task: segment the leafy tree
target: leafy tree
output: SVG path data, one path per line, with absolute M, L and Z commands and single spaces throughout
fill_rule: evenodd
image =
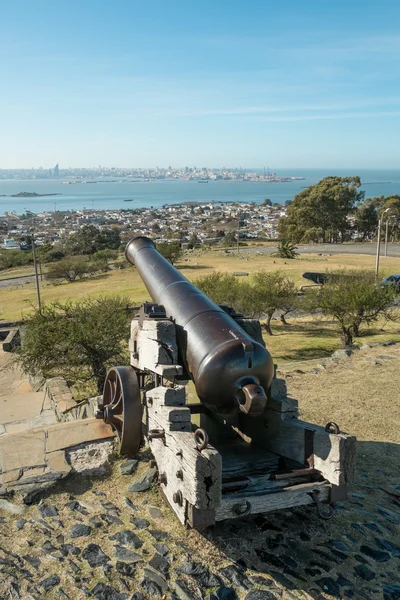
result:
M 74 254 L 78 255 L 87 254 L 92 254 L 98 250 L 98 243 L 99 229 L 93 225 L 86 225 L 68 237 L 65 243 L 65 252 L 68 254 Z
M 18 358 L 25 372 L 32 374 L 42 371 L 45 377 L 62 376 L 74 383 L 95 381 L 98 392 L 101 393 L 108 368 L 116 364 L 126 364 L 128 359 L 127 342 L 129 335 L 129 299 L 121 296 L 112 296 L 95 299 L 87 298 L 74 303 L 70 301 L 64 304 L 57 302 L 45 305 L 41 312 L 37 311 L 25 321 L 25 331 L 23 343 Z
M 341 330 L 341 338 L 344 346 L 352 346 L 354 335 L 359 335 L 360 326 L 364 323 L 369 324 L 375 322 L 382 314 L 386 314 L 389 310 L 394 297 L 395 291 L 391 286 L 385 287 L 375 285 L 375 276 L 373 271 L 347 270 L 341 270 L 328 273 L 327 283 L 314 295 L 315 306 L 325 315 L 333 318 L 339 323 Z
M 93 260 L 97 260 L 99 259 L 108 261 L 109 260 L 113 260 L 117 259 L 118 255 L 118 251 L 116 250 L 108 249 L 104 249 L 98 251 L 93 254 L 92 258 Z
M 50 262 L 54 262 L 63 259 L 65 256 L 65 254 L 61 248 L 51 247 L 51 248 L 47 250 L 42 255 L 41 253 L 40 258 L 44 263 Z
M 241 312 L 243 308 L 242 295 L 242 285 L 236 277 L 230 274 L 215 271 L 209 275 L 200 277 L 196 281 L 196 286 L 204 292 L 211 299 L 218 304 L 224 304 L 234 308 L 237 312 Z
M 252 282 L 241 282 L 232 275 L 216 272 L 198 279 L 195 284 L 215 302 L 233 307 L 236 311 L 260 320 L 266 318 L 264 328 L 268 334 L 272 336 L 271 321 L 274 312 L 278 310 L 282 311 L 283 317 L 282 322 L 286 323 L 285 315 L 297 306 L 297 292 L 293 280 L 282 273 L 261 271 L 255 274 Z
M 118 227 L 114 227 L 110 228 L 106 228 L 102 229 L 99 233 L 97 245 L 98 251 L 107 249 L 112 250 L 118 250 L 120 246 L 121 242 L 121 238 L 120 231 Z
M 167 243 L 164 242 L 156 244 L 157 249 L 172 265 L 181 257 L 182 253 L 181 245 L 178 243 Z
M 384 218 L 388 218 L 390 216 L 395 218 L 391 220 L 391 229 L 393 233 L 393 238 L 399 240 L 400 238 L 400 196 L 396 195 L 393 195 L 386 197 L 384 202 L 379 211 L 380 214 L 389 207 L 391 211 L 387 213 Z
M 299 256 L 299 253 L 295 251 L 297 250 L 297 246 L 285 240 L 282 240 L 278 245 L 277 252 L 273 253 L 273 255 L 281 258 L 292 259 L 296 258 L 296 256 Z
M 237 237 L 235 233 L 236 232 L 230 231 L 222 238 L 221 244 L 226 247 L 231 247 L 237 244 Z
M 108 263 L 107 259 L 100 257 L 98 257 L 88 262 L 86 270 L 87 274 L 91 275 L 95 275 L 97 273 L 103 272 L 107 272 L 108 270 Z
M 246 299 L 244 309 L 244 313 L 260 320 L 265 318 L 264 328 L 269 335 L 273 335 L 271 324 L 272 317 L 275 311 L 282 311 L 283 317 L 282 322 L 286 324 L 285 316 L 297 307 L 298 296 L 294 281 L 289 277 L 283 273 L 278 271 L 272 272 L 262 271 L 254 274 L 252 285 L 252 293 L 246 295 Z
M 360 205 L 355 213 L 354 226 L 363 241 L 371 237 L 376 231 L 378 224 L 378 218 L 377 211 L 375 205 L 371 202 L 365 202 Z
M 318 243 L 322 241 L 324 234 L 323 229 L 319 227 L 312 227 L 312 228 L 305 230 L 303 236 L 302 241 L 306 243 Z
M 85 257 L 79 256 L 70 256 L 49 265 L 46 275 L 46 279 L 53 280 L 64 279 L 69 283 L 81 278 L 90 271 L 90 263 Z
M 270 199 L 266 198 L 262 203 L 263 206 L 267 206 L 271 207 L 272 205 L 272 201 Z
M 106 228 L 101 230 L 93 225 L 86 225 L 68 237 L 65 243 L 65 250 L 67 254 L 74 254 L 78 255 L 87 254 L 92 254 L 100 250 L 109 249 L 117 250 L 120 246 L 121 242 L 120 232 L 118 228 L 114 227 L 111 229 Z
M 193 232 L 190 237 L 188 243 L 188 249 L 192 249 L 196 247 L 199 243 L 199 240 L 197 235 Z
M 322 242 L 331 242 L 344 241 L 349 227 L 348 217 L 363 198 L 364 192 L 358 190 L 361 184 L 359 177 L 326 177 L 316 184 L 296 195 L 294 201 L 287 209 L 287 216 L 280 219 L 278 227 L 281 237 L 295 243 L 302 242 L 308 230 L 318 227 L 322 232 Z

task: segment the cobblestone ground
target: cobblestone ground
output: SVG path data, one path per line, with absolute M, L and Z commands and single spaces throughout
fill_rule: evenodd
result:
M 371 485 L 368 474 L 361 469 L 348 501 L 339 504 L 332 521 L 321 521 L 313 507 L 224 522 L 203 534 L 182 528 L 167 506 L 162 503 L 156 488 L 140 493 L 127 493 L 127 487 L 147 469 L 146 456 L 143 452 L 135 475 L 121 475 L 121 461 L 117 460 L 110 475 L 101 479 L 68 479 L 38 504 L 25 506 L 14 499 L 10 505 L 3 502 L 0 514 L 0 599 L 68 599 L 95 598 L 99 600 L 145 599 L 152 598 L 228 600 L 241 599 L 249 600 L 350 598 L 400 600 L 400 484 L 385 469 L 385 465 L 377 465 Z
M 307 374 L 295 374 L 289 387 L 297 392 L 305 417 L 320 422 L 328 413 L 348 431 L 357 435 L 357 474 L 346 501 L 338 504 L 332 521 L 320 520 L 314 506 L 224 522 L 202 534 L 184 529 L 161 499 L 156 486 L 142 492 L 128 492 L 128 487 L 147 487 L 137 483 L 149 468 L 149 454 L 143 451 L 132 461 L 116 459 L 109 474 L 98 479 L 71 478 L 62 482 L 35 504 L 26 507 L 16 498 L 0 499 L 0 600 L 58 599 L 137 600 L 160 598 L 175 600 L 238 600 L 309 599 L 400 600 L 400 446 L 398 442 L 399 420 L 400 346 L 363 350 L 341 364 L 326 365 Z

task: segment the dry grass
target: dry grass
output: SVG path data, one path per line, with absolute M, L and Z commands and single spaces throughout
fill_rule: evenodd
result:
M 315 361 L 321 358 L 329 356 L 336 350 L 342 347 L 339 327 L 335 322 L 314 316 L 315 317 L 288 318 L 288 325 L 284 325 L 278 320 L 272 322 L 273 336 L 263 336 L 266 344 L 275 361 L 279 365 L 301 361 L 310 362 L 310 367 L 315 366 Z M 394 322 L 392 321 L 380 320 L 372 326 L 361 327 L 360 336 L 353 339 L 356 345 L 373 342 L 400 341 L 400 313 L 399 320 Z
M 301 277 L 305 271 L 324 271 L 328 269 L 353 268 L 374 269 L 374 257 L 365 255 L 343 255 L 325 256 L 311 255 L 291 260 L 278 259 L 265 254 L 245 254 L 244 248 L 239 255 L 219 252 L 208 252 L 198 251 L 182 259 L 178 267 L 186 277 L 194 281 L 200 276 L 209 274 L 215 270 L 224 272 L 245 271 L 251 274 L 262 269 L 271 270 L 281 270 L 293 277 L 297 285 L 309 283 Z M 46 282 L 41 285 L 42 297 L 44 302 L 73 300 L 88 296 L 96 297 L 116 293 L 128 295 L 134 305 L 150 298 L 137 271 L 131 267 L 121 270 L 117 270 L 86 280 L 56 285 Z M 36 292 L 34 283 L 0 289 L 0 319 L 18 319 L 27 314 L 36 301 Z M 381 265 L 382 273 L 398 272 L 400 268 L 400 258 L 383 258 Z M 15 276 L 15 269 L 2 273 L 2 277 Z
M 342 429 L 355 435 L 358 440 L 377 442 L 387 442 L 400 444 L 400 344 L 384 347 L 379 346 L 365 350 L 356 351 L 349 359 L 339 366 L 334 366 L 316 373 L 297 374 L 293 373 L 288 379 L 289 392 L 298 399 L 302 418 L 324 426 L 330 419 L 339 423 Z

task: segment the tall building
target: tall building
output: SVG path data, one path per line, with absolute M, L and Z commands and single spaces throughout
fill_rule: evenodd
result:
M 55 177 L 59 177 L 59 165 L 58 162 L 54 168 L 54 175 Z

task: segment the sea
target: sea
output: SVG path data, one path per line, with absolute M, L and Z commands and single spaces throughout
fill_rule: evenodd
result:
M 276 171 L 277 177 L 299 177 L 304 178 L 283 182 L 242 182 L 219 180 L 210 180 L 207 184 L 184 180 L 170 179 L 141 182 L 130 181 L 125 178 L 69 185 L 63 184 L 62 179 L 30 180 L 0 180 L 0 215 L 10 212 L 20 215 L 28 211 L 39 213 L 47 211 L 74 211 L 84 209 L 94 210 L 147 208 L 186 202 L 220 202 L 260 203 L 268 197 L 273 203 L 284 203 L 288 200 L 293 200 L 296 194 L 327 176 L 359 176 L 362 182 L 362 189 L 365 193 L 365 197 L 387 196 L 400 193 L 400 170 L 324 169 L 319 170 L 303 169 L 284 169 Z M 35 192 L 39 194 L 58 194 L 53 196 L 42 196 L 30 198 L 16 198 L 11 196 L 20 192 Z

